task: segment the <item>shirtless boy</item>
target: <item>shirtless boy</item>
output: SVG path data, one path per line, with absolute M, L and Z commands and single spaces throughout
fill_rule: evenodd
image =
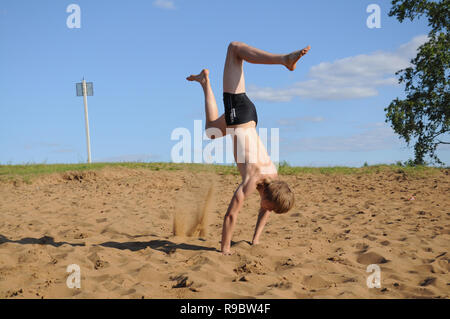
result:
M 294 194 L 285 182 L 278 179 L 277 169 L 271 160 L 255 129 L 258 121 L 256 108 L 245 93 L 245 84 L 243 68 L 243 61 L 256 64 L 276 64 L 283 65 L 291 71 L 295 70 L 298 60 L 310 50 L 310 46 L 298 51 L 287 54 L 272 54 L 250 46 L 241 42 L 231 42 L 228 49 L 223 77 L 223 97 L 225 109 L 225 113 L 219 117 L 217 104 L 209 80 L 209 70 L 205 69 L 200 74 L 188 76 L 187 80 L 200 82 L 205 96 L 206 132 L 211 139 L 222 137 L 228 134 L 232 135 L 234 147 L 234 157 L 243 180 L 233 195 L 224 219 L 221 246 L 221 250 L 224 255 L 230 255 L 231 240 L 238 214 L 243 205 L 245 199 L 257 189 L 261 198 L 259 212 L 252 244 L 258 244 L 264 227 L 271 211 L 280 214 L 287 213 L 294 205 Z M 219 132 L 219 134 L 207 132 Z

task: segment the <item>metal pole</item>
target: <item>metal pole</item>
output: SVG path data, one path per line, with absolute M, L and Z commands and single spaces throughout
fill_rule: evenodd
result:
M 86 82 L 83 78 L 82 84 L 83 88 L 83 91 L 84 104 L 85 116 L 86 136 L 87 142 L 88 162 L 90 165 L 91 161 L 91 155 L 90 142 L 89 125 L 88 114 L 87 95 L 87 89 Z

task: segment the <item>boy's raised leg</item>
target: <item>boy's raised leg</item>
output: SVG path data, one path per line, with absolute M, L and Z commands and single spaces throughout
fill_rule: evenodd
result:
M 225 66 L 223 84 L 224 88 L 224 92 L 232 93 L 236 94 L 245 92 L 245 82 L 243 68 L 243 61 L 256 64 L 276 64 L 283 65 L 291 71 L 295 70 L 298 60 L 310 50 L 310 45 L 301 50 L 295 51 L 289 54 L 273 54 L 251 46 L 241 42 L 231 42 L 228 48 L 227 56 Z
M 198 75 L 192 75 L 187 78 L 188 81 L 195 81 L 200 83 L 203 89 L 205 98 L 205 106 L 206 124 L 205 126 L 207 130 L 211 128 L 215 128 L 219 130 L 222 134 L 222 136 L 211 135 L 207 133 L 210 138 L 216 138 L 221 137 L 226 135 L 226 123 L 224 115 L 218 117 L 218 109 L 214 94 L 211 87 L 209 77 L 209 70 L 205 69 Z

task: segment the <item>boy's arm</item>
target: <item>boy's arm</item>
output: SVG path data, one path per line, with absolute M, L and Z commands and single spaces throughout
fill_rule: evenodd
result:
M 269 210 L 263 209 L 261 208 L 259 212 L 258 219 L 256 224 L 255 231 L 252 242 L 253 245 L 259 244 L 259 239 L 262 232 L 269 218 L 270 212 Z
M 224 219 L 222 234 L 221 249 L 222 253 L 226 254 L 230 254 L 231 241 L 233 230 L 236 223 L 237 217 L 238 214 L 243 205 L 245 198 L 251 194 L 256 188 L 256 183 L 254 179 L 250 179 L 250 180 L 239 185 L 234 194 L 229 205 L 227 212 Z

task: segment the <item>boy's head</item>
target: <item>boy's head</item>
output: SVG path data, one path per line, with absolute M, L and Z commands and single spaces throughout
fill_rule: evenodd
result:
M 286 182 L 275 179 L 265 179 L 257 185 L 257 189 L 261 196 L 261 207 L 268 210 L 271 210 L 278 214 L 282 214 L 287 212 L 293 207 L 294 203 L 294 194 L 291 190 Z

